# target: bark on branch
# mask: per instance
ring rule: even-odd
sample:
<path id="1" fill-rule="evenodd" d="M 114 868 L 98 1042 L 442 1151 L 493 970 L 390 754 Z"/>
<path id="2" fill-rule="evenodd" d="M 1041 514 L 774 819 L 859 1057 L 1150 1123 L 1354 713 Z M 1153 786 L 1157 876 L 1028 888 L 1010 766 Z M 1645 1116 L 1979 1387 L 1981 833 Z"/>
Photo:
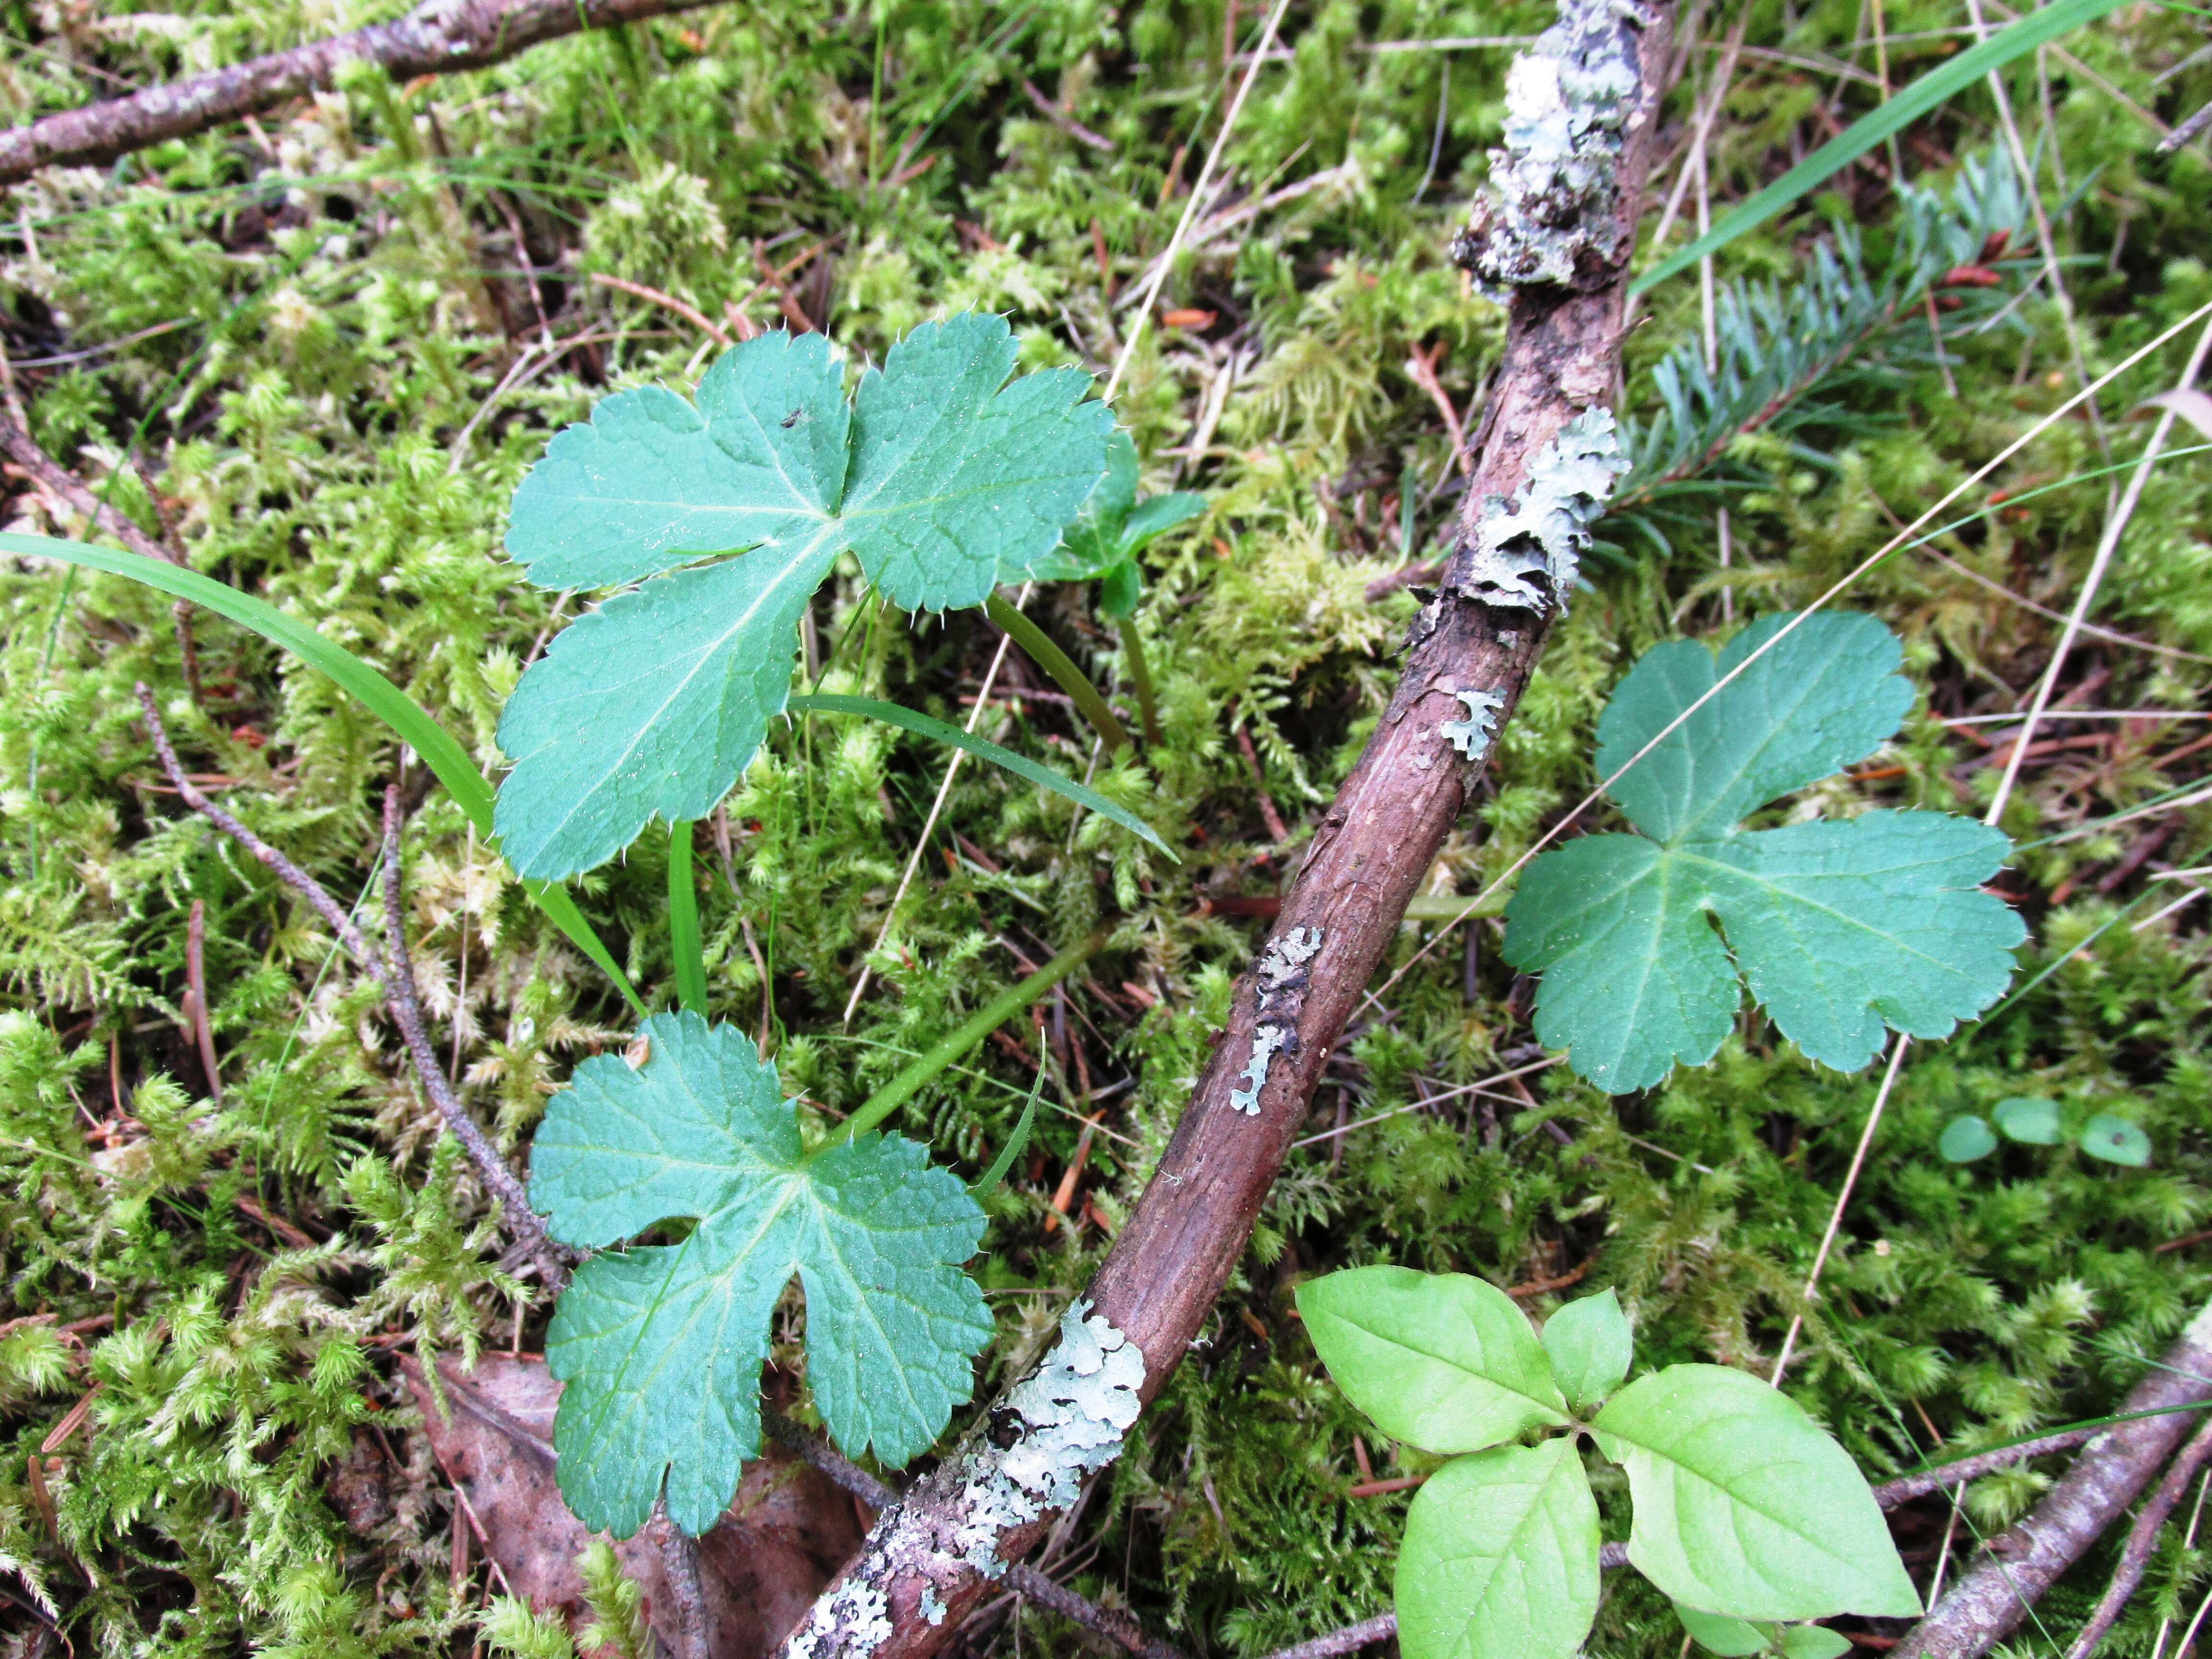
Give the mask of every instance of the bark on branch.
<path id="1" fill-rule="evenodd" d="M 1493 160 L 1499 191 L 1454 252 L 1510 305 L 1508 337 L 1444 586 L 1413 628 L 1401 678 L 1376 735 L 1323 817 L 1261 957 L 1239 984 L 1226 1030 L 1139 1204 L 1043 1365 L 1002 1397 L 972 1437 L 878 1521 L 860 1555 L 827 1591 L 786 1648 L 790 1659 L 916 1659 L 936 1653 L 1095 1469 L 1112 1460 L 1143 1403 L 1155 1397 L 1196 1335 L 1237 1259 L 1325 1066 L 1395 936 L 1409 898 L 1461 815 L 1498 726 L 1512 714 L 1620 466 L 1608 399 L 1618 367 L 1625 274 L 1668 53 L 1669 0 L 1633 9 L 1606 0 L 1565 0 L 1559 23 L 1537 45 L 1524 117 L 1536 143 Z"/>
<path id="2" fill-rule="evenodd" d="M 429 0 L 398 19 L 49 117 L 0 134 L 0 185 L 19 182 L 43 166 L 101 163 L 132 151 L 264 111 L 313 90 L 330 88 L 342 67 L 356 62 L 379 64 L 395 80 L 481 68 L 517 54 L 534 45 L 586 29 L 605 28 L 699 7 L 710 0 Z"/>
<path id="3" fill-rule="evenodd" d="M 2128 1395 L 2120 1412 L 2160 1413 L 2115 1425 L 2090 1440 L 2071 1469 L 2053 1486 L 2029 1516 L 1986 1542 L 1984 1559 L 1962 1578 L 1900 1642 L 1897 1652 L 1909 1659 L 1976 1659 L 2014 1631 L 2048 1586 L 2075 1563 L 2142 1491 L 2188 1434 L 2197 1413 L 2172 1407 L 2211 1403 L 2212 1304 L 2199 1312 L 2157 1368 Z"/>

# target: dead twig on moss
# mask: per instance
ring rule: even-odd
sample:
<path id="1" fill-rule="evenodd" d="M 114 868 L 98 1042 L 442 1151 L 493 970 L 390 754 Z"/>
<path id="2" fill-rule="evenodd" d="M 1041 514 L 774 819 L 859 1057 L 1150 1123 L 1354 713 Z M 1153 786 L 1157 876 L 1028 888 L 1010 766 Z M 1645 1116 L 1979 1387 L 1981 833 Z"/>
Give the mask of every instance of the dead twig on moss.
<path id="1" fill-rule="evenodd" d="M 271 109 L 304 94 L 331 88 L 341 69 L 355 62 L 380 65 L 395 82 L 483 67 L 518 55 L 534 45 L 587 29 L 603 29 L 696 8 L 708 0 L 428 0 L 399 18 L 114 99 L 60 112 L 0 134 L 0 185 L 21 181 L 44 166 L 98 163 Z"/>
<path id="2" fill-rule="evenodd" d="M 1899 1644 L 1917 1659 L 1977 1659 L 2017 1628 L 2036 1600 L 2088 1549 L 2172 1455 L 2197 1414 L 2188 1407 L 2212 1404 L 2212 1390 L 2200 1379 L 2212 1369 L 2212 1304 L 2198 1313 L 2163 1360 L 2126 1398 L 2122 1413 L 2155 1413 L 2112 1425 L 2090 1439 L 2072 1468 L 2049 1491 L 2030 1515 L 1984 1544 L 1984 1559 L 1958 1582 Z"/>
<path id="3" fill-rule="evenodd" d="M 162 769 L 185 804 L 222 831 L 307 902 L 381 988 L 425 1093 L 468 1155 L 485 1188 L 501 1202 L 506 1229 L 537 1261 L 550 1288 L 566 1283 L 567 1269 L 562 1253 L 529 1205 L 526 1190 L 482 1128 L 454 1094 L 430 1046 L 404 939 L 398 848 L 399 812 L 396 787 L 386 791 L 384 817 L 385 888 L 389 955 L 372 942 L 318 881 L 198 789 L 182 767 L 150 690 L 142 681 L 135 688 L 150 739 Z"/>

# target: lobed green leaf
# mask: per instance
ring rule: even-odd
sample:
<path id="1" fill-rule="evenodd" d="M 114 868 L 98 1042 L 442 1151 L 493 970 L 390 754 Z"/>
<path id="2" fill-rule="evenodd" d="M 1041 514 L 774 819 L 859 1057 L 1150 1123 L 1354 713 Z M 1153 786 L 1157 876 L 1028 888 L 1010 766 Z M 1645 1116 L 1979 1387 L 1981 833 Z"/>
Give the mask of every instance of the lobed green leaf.
<path id="1" fill-rule="evenodd" d="M 665 1485 L 669 1516 L 695 1536 L 712 1525 L 735 1492 L 743 1463 L 759 1451 L 758 1386 L 774 1307 L 794 1273 L 806 1295 L 809 1385 L 833 1437 L 848 1452 L 902 1464 L 929 1447 L 973 1386 L 970 1362 L 993 1330 L 979 1291 L 959 1268 L 981 1242 L 983 1213 L 951 1172 L 930 1166 L 924 1147 L 897 1136 L 865 1135 L 808 1158 L 775 1073 L 740 1030 L 685 1012 L 645 1020 L 641 1065 L 610 1054 L 586 1060 L 550 1109 L 533 1144 L 530 1196 L 562 1243 L 596 1249 L 560 1299 L 546 1342 L 548 1366 L 566 1385 L 556 1419 L 556 1473 L 564 1499 L 586 1526 L 629 1536 L 645 1522 Z M 665 1221 L 696 1220 L 681 1243 L 613 1248 Z"/>

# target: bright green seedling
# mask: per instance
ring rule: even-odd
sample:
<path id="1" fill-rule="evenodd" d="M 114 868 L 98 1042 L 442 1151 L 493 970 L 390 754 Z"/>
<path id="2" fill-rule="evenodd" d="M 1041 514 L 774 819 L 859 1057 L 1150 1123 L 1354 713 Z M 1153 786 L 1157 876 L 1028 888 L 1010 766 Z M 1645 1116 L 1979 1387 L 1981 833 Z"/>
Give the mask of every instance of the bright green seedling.
<path id="1" fill-rule="evenodd" d="M 2025 927 L 2002 900 L 1978 890 L 2010 849 L 2001 831 L 1950 814 L 1898 810 L 1746 831 L 1740 821 L 1772 799 L 1822 780 L 1871 753 L 1894 732 L 1912 701 L 1896 638 L 1870 616 L 1814 615 L 1662 739 L 1609 792 L 1640 834 L 1586 836 L 1532 863 L 1508 909 L 1504 955 L 1516 968 L 1544 973 L 1536 1003 L 1536 1031 L 1586 1079 L 1614 1094 L 1659 1084 L 1675 1064 L 1708 1060 L 1732 1028 L 1745 979 L 1778 1028 L 1810 1059 L 1846 1072 L 1863 1066 L 1885 1042 L 1885 1025 L 1918 1037 L 1942 1037 L 2003 992 Z M 1774 615 L 1741 632 L 1717 657 L 1698 641 L 1676 641 L 1649 651 L 1623 680 L 1598 723 L 1597 772 L 1609 777 L 1790 620 Z"/>
<path id="2" fill-rule="evenodd" d="M 1921 1610 L 1871 1493 L 1847 1454 L 1783 1394 L 1741 1372 L 1711 1365 L 1674 1364 L 1621 1388 L 1633 1348 L 1629 1323 L 1610 1291 L 1556 1312 L 1539 1339 L 1518 1306 L 1480 1279 L 1373 1266 L 1327 1275 L 1298 1287 L 1300 1318 L 1336 1383 L 1386 1433 L 1432 1453 L 1461 1453 L 1424 1483 L 1407 1515 L 1394 1589 L 1400 1643 L 1407 1659 L 1570 1659 L 1588 1635 L 1599 1601 L 1601 1526 L 1577 1441 L 1584 1433 L 1627 1474 L 1633 1506 L 1629 1560 L 1682 1607 L 1713 1616 L 1723 1640 L 1753 1631 L 1745 1655 L 1776 1647 L 1790 1659 L 1835 1659 L 1833 1637 L 1751 1627 L 1850 1613 L 1904 1617 Z M 1533 1445 L 1507 1443 L 1533 1431 L 1547 1433 Z"/>
<path id="3" fill-rule="evenodd" d="M 1154 540 L 1205 511 L 1205 496 L 1182 491 L 1138 500 L 1139 456 L 1128 433 L 1117 428 L 1109 442 L 1106 472 L 1055 550 L 1031 564 L 1027 573 L 1042 580 L 1099 580 L 1099 611 L 1116 623 L 1150 741 L 1159 741 L 1155 693 L 1133 616 L 1142 594 L 1142 571 L 1136 556 Z M 1017 580 L 1018 573 L 1001 569 L 1001 581 Z"/>
<path id="4" fill-rule="evenodd" d="M 1990 1112 L 1996 1128 L 1978 1115 L 1964 1115 L 1952 1119 L 1945 1127 L 1937 1144 L 1940 1155 L 1948 1162 L 1963 1164 L 1977 1161 L 1998 1149 L 1998 1133 L 2018 1144 L 2043 1146 L 2060 1145 L 2067 1138 L 2061 1110 L 2054 1103 L 2039 1097 L 2021 1096 L 2001 1100 Z M 2112 1113 L 2097 1113 L 2084 1121 L 2073 1138 L 2084 1155 L 2108 1163 L 2141 1168 L 2148 1163 L 2152 1148 L 2148 1136 L 2140 1127 Z"/>
<path id="5" fill-rule="evenodd" d="M 864 1134 L 807 1152 L 775 1071 L 741 1030 L 685 1012 L 645 1020 L 641 1063 L 608 1054 L 586 1061 L 550 1107 L 533 1143 L 530 1196 L 558 1240 L 595 1251 L 560 1299 L 545 1346 L 550 1370 L 566 1383 L 555 1425 L 558 1481 L 566 1503 L 587 1528 L 634 1534 L 664 1492 L 669 1516 L 693 1535 L 708 1530 L 734 1496 L 743 1463 L 759 1451 L 758 1388 L 774 1307 L 794 1273 L 805 1296 L 808 1383 L 831 1436 L 848 1452 L 902 1464 L 930 1446 L 973 1388 L 972 1360 L 993 1332 L 980 1291 L 960 1268 L 981 1243 L 984 1214 L 953 1173 L 929 1164 L 924 1147 L 896 1135 Z M 662 1223 L 696 1221 L 679 1243 L 630 1243 Z"/>
<path id="6" fill-rule="evenodd" d="M 1770 1621 L 1752 1621 L 1711 1613 L 1678 1603 L 1675 1611 L 1684 1628 L 1701 1649 L 1723 1659 L 1752 1659 L 1752 1656 L 1780 1656 L 1780 1659 L 1840 1659 L 1853 1645 L 1846 1637 L 1814 1624 L 1783 1625 Z"/>
<path id="7" fill-rule="evenodd" d="M 589 420 L 560 433 L 515 493 L 506 547 L 538 586 L 559 589 L 630 586 L 563 630 L 525 676 L 503 711 L 498 742 L 516 764 L 500 790 L 495 818 L 506 856 L 526 877 L 565 876 L 592 867 L 623 848 L 655 816 L 672 822 L 702 818 L 732 786 L 790 694 L 799 615 L 842 552 L 850 550 L 878 591 L 907 611 L 981 606 L 1004 573 L 1032 574 L 1104 474 L 1111 416 L 1079 371 L 1055 368 L 1009 380 L 1018 349 L 1003 318 L 968 313 L 915 329 L 845 396 L 843 369 L 821 336 L 769 332 L 730 350 L 706 373 L 695 402 L 655 386 L 603 398 Z"/>

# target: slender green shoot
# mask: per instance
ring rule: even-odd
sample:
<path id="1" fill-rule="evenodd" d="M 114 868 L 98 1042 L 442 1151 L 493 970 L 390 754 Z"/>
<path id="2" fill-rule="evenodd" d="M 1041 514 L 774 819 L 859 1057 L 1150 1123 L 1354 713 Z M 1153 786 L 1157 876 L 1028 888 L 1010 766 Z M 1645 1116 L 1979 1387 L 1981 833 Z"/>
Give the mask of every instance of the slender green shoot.
<path id="1" fill-rule="evenodd" d="M 979 1200 L 997 1189 L 1026 1146 L 1030 1136 L 1047 1073 L 1041 1032 L 1040 1052 L 1036 1079 L 1014 1130 L 994 1162 L 969 1188 L 970 1195 Z"/>
<path id="2" fill-rule="evenodd" d="M 789 714 L 848 714 L 868 717 L 959 749 L 1050 790 L 1133 833 L 1178 863 L 1182 861 L 1155 830 L 1124 807 L 1051 769 L 947 723 L 896 705 L 876 700 L 830 694 L 791 696 L 787 705 Z"/>
<path id="3" fill-rule="evenodd" d="M 1134 617 L 1120 618 L 1117 626 L 1133 686 L 1139 705 L 1143 730 L 1148 744 L 1158 746 L 1164 739 L 1158 714 L 1156 692 Z"/>
<path id="4" fill-rule="evenodd" d="M 994 1030 L 1038 1000 L 1103 945 L 1109 930 L 1101 928 L 992 1000 L 871 1096 L 811 1158 L 875 1128 L 953 1063 L 986 1039 Z"/>
<path id="5" fill-rule="evenodd" d="M 672 824 L 668 866 L 669 925 L 678 999 L 684 1010 L 708 1017 L 708 994 L 693 866 L 693 823 L 686 820 Z"/>
<path id="6" fill-rule="evenodd" d="M 1990 72 L 2118 9 L 2123 0 L 2060 0 L 2031 13 L 1903 88 L 1776 180 L 1723 216 L 1709 231 L 1635 280 L 1630 286 L 1631 296 L 1641 295 L 1781 213 L 1841 169 Z"/>
<path id="7" fill-rule="evenodd" d="M 1112 750 L 1118 750 L 1130 746 L 1129 736 L 1099 691 L 1061 648 L 1031 620 L 994 592 L 986 600 L 986 614 L 1064 690 Z"/>
<path id="8" fill-rule="evenodd" d="M 126 578 L 201 605 L 256 632 L 328 676 L 393 731 L 427 763 L 483 837 L 495 842 L 492 817 L 494 789 L 461 746 L 434 719 L 374 666 L 264 601 L 195 571 L 108 547 L 16 532 L 0 532 L 0 551 L 49 559 Z M 556 884 L 526 880 L 521 884 L 531 898 L 610 979 L 641 1018 L 647 1012 L 620 967 L 564 888 Z"/>

